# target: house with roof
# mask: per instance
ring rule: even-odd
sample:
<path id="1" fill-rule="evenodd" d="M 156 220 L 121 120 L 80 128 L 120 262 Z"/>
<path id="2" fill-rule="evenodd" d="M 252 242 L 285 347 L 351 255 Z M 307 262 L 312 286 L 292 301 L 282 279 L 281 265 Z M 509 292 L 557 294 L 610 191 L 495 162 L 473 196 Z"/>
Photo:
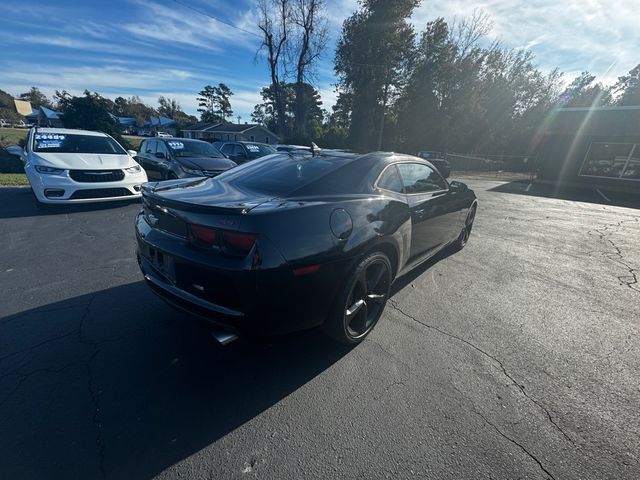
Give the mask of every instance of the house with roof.
<path id="1" fill-rule="evenodd" d="M 176 121 L 170 118 L 162 116 L 157 117 L 151 117 L 144 123 L 144 127 L 154 132 L 164 132 L 168 133 L 172 135 L 176 135 L 178 126 Z"/>
<path id="2" fill-rule="evenodd" d="M 264 126 L 259 124 L 237 124 L 214 122 L 201 122 L 184 128 L 183 133 L 185 138 L 199 139 L 209 141 L 250 141 L 271 144 L 279 143 L 280 139 L 276 134 Z"/>

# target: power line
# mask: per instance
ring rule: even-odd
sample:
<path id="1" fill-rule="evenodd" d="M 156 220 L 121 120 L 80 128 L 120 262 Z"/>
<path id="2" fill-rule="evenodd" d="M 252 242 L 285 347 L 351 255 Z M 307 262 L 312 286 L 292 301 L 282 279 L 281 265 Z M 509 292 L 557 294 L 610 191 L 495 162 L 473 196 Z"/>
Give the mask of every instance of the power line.
<path id="1" fill-rule="evenodd" d="M 180 0 L 172 0 L 176 3 L 197 13 L 236 29 L 249 34 L 257 37 L 262 39 L 262 37 L 254 32 L 244 29 L 233 24 L 227 21 L 222 19 L 203 11 L 196 8 Z"/>

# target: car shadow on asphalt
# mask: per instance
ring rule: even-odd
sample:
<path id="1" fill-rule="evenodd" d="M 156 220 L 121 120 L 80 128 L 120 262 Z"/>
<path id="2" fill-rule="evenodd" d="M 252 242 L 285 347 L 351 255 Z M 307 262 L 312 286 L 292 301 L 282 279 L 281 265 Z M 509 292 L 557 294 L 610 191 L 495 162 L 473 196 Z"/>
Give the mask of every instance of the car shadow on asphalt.
<path id="1" fill-rule="evenodd" d="M 587 187 L 583 188 L 565 186 L 561 187 L 539 183 L 531 183 L 527 181 L 518 180 L 502 184 L 488 190 L 494 192 L 515 194 L 582 202 L 632 208 L 640 208 L 640 191 L 635 194 L 601 189 L 598 191 L 595 187 L 591 188 Z"/>
<path id="2" fill-rule="evenodd" d="M 42 205 L 38 206 L 33 195 L 30 188 L 26 187 L 2 187 L 0 190 L 0 219 L 44 216 L 103 210 L 107 210 L 140 203 L 140 199 L 122 200 L 92 203 L 60 205 Z"/>
<path id="3" fill-rule="evenodd" d="M 240 340 L 221 348 L 203 328 L 191 319 L 173 310 L 152 294 L 142 282 L 135 282 L 43 306 L 0 319 L 0 450 L 4 459 L 0 468 L 3 478 L 150 478 L 217 441 L 280 401 L 324 371 L 351 351 L 314 331 L 292 335 L 269 343 Z"/>
<path id="4" fill-rule="evenodd" d="M 432 267 L 439 262 L 456 253 L 455 249 L 451 246 L 445 248 L 429 259 L 424 263 L 416 267 L 400 277 L 392 284 L 391 288 L 390 297 L 394 296 L 414 281 Z"/>

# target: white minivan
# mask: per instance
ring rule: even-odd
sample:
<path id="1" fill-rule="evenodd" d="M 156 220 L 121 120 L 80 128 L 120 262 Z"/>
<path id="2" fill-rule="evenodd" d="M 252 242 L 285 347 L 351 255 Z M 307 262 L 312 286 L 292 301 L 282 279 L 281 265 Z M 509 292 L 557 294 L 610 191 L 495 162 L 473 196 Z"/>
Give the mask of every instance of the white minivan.
<path id="1" fill-rule="evenodd" d="M 58 128 L 36 128 L 30 129 L 25 148 L 21 151 L 13 152 L 20 154 L 28 180 L 38 202 L 44 204 L 57 204 L 95 202 L 132 199 L 141 196 L 141 185 L 147 181 L 147 174 L 134 159 L 135 151 L 127 151 L 112 137 L 103 133 L 90 131 Z"/>

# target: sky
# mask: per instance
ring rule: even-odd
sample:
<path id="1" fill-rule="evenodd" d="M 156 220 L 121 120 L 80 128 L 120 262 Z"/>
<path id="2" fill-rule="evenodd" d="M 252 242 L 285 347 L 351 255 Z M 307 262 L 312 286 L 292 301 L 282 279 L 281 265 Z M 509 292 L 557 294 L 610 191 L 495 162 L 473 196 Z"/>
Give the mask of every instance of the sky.
<path id="1" fill-rule="evenodd" d="M 76 95 L 87 89 L 109 97 L 137 95 L 154 107 L 160 95 L 176 98 L 187 113 L 197 114 L 197 92 L 208 84 L 226 83 L 232 90 L 231 104 L 236 116 L 240 115 L 242 122 L 249 121 L 254 105 L 261 102 L 260 89 L 269 83 L 267 67 L 257 52 L 261 40 L 256 34 L 255 0 L 30 0 L 27 7 L 24 0 L 2 0 L 0 7 L 0 88 L 15 96 L 35 85 L 49 96 L 62 88 Z M 493 24 L 488 40 L 498 39 L 506 48 L 529 48 L 536 54 L 536 65 L 544 71 L 559 67 L 567 83 L 585 69 L 609 85 L 640 62 L 640 11 L 635 0 L 424 0 L 411 19 L 418 32 L 431 20 L 441 16 L 450 21 L 467 17 L 477 10 L 489 15 Z M 342 22 L 358 8 L 357 0 L 326 0 L 330 40 L 313 82 L 321 93 L 324 107 L 329 109 L 335 101 L 332 61 Z M 237 28 L 218 22 L 202 13 L 223 19 Z"/>

